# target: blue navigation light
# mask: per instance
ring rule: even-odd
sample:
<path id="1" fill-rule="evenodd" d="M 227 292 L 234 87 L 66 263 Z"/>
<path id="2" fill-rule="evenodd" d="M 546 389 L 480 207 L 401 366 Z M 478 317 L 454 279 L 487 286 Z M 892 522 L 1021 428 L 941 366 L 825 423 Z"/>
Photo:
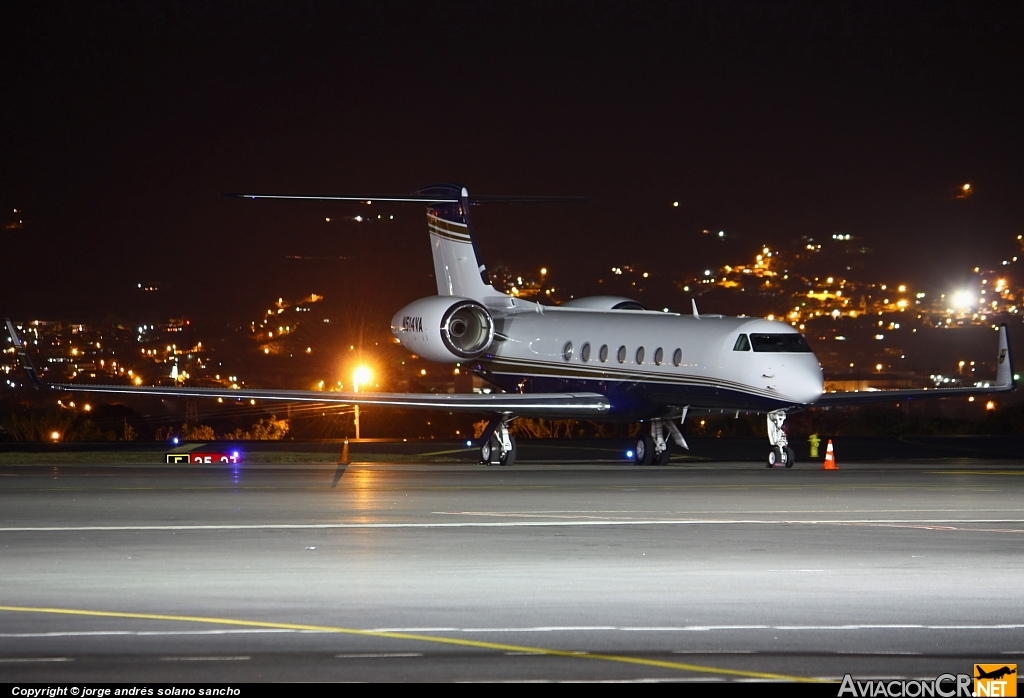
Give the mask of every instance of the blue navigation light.
<path id="1" fill-rule="evenodd" d="M 628 450 L 626 453 L 626 457 L 630 459 L 631 459 L 634 457 L 634 453 L 632 450 Z"/>
<path id="2" fill-rule="evenodd" d="M 472 442 L 471 440 L 467 440 L 466 442 L 466 446 L 468 447 L 472 446 Z"/>
<path id="3" fill-rule="evenodd" d="M 180 442 L 179 441 L 178 437 L 173 437 L 172 439 L 172 443 L 176 445 Z"/>

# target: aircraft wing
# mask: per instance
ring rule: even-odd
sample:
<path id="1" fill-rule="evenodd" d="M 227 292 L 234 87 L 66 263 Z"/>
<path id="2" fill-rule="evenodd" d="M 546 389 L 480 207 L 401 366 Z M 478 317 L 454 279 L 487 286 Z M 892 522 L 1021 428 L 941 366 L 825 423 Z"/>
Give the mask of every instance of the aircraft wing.
<path id="1" fill-rule="evenodd" d="M 814 406 L 841 406 L 915 399 L 929 399 L 961 396 L 966 397 L 970 396 L 1009 392 L 1016 388 L 1008 342 L 1007 326 L 1003 323 L 999 328 L 999 340 L 997 360 L 997 375 L 994 381 L 986 381 L 967 387 L 879 390 L 867 391 L 825 392 Z"/>
<path id="2" fill-rule="evenodd" d="M 45 384 L 50 388 L 73 392 L 92 392 L 134 395 L 154 395 L 171 397 L 220 398 L 228 400 L 271 400 L 280 401 L 428 409 L 475 413 L 512 413 L 516 415 L 557 418 L 584 418 L 602 415 L 610 409 L 608 398 L 596 393 L 553 393 L 523 394 L 507 393 L 485 394 L 326 392 L 306 390 L 237 389 L 223 388 L 95 385 L 91 384 Z"/>
<path id="3" fill-rule="evenodd" d="M 231 400 L 266 400 L 328 404 L 373 405 L 388 407 L 413 408 L 488 414 L 510 413 L 522 416 L 557 418 L 586 418 L 604 414 L 611 408 L 606 396 L 595 393 L 550 393 L 528 394 L 501 393 L 491 394 L 380 393 L 328 392 L 304 390 L 241 389 L 176 386 L 142 386 L 46 383 L 38 374 L 12 322 L 7 319 L 7 328 L 21 363 L 32 383 L 39 387 L 74 392 L 88 392 L 133 395 L 151 395 L 171 397 L 220 398 Z"/>

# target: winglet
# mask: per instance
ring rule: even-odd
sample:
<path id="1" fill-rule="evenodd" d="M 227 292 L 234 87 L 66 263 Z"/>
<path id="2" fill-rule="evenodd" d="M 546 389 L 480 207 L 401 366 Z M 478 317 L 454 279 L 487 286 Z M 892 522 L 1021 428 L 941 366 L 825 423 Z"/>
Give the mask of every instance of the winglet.
<path id="1" fill-rule="evenodd" d="M 997 368 L 996 387 L 1011 389 L 1015 389 L 1016 383 L 1013 372 L 1012 361 L 1009 347 L 1007 325 L 1004 323 L 999 326 L 999 340 L 997 362 Z"/>
<path id="2" fill-rule="evenodd" d="M 695 299 L 691 298 L 692 312 L 694 318 L 699 319 L 700 319 Z"/>
<path id="3" fill-rule="evenodd" d="M 37 387 L 45 387 L 45 383 L 40 378 L 27 352 L 26 346 L 21 340 L 11 320 L 7 317 L 6 322 L 7 329 L 18 356 L 21 365 L 28 375 L 30 381 Z"/>

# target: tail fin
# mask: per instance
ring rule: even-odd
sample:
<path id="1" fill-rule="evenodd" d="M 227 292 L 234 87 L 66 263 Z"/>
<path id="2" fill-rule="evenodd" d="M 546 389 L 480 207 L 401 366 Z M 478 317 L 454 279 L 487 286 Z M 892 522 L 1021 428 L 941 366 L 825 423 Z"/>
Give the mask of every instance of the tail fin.
<path id="1" fill-rule="evenodd" d="M 427 219 L 438 291 L 438 295 L 463 297 L 478 300 L 497 294 L 491 285 L 484 265 L 479 256 L 469 220 L 469 196 L 466 188 L 451 182 L 427 186 L 412 193 L 416 195 L 455 199 L 455 203 L 439 202 L 429 204 L 427 208 Z"/>

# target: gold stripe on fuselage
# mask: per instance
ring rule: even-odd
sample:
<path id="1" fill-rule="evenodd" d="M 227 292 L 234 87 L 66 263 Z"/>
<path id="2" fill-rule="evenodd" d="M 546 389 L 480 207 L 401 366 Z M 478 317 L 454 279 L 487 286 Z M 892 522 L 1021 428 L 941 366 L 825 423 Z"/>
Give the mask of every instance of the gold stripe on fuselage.
<path id="1" fill-rule="evenodd" d="M 757 388 L 750 385 L 710 376 L 697 376 L 690 374 L 675 375 L 641 369 L 608 367 L 604 369 L 595 369 L 574 364 L 525 359 L 510 359 L 502 357 L 486 362 L 491 372 L 499 375 L 553 377 L 569 379 L 619 381 L 632 381 L 683 386 L 701 386 L 725 388 L 756 396 L 785 400 L 786 398 L 777 392 Z"/>

